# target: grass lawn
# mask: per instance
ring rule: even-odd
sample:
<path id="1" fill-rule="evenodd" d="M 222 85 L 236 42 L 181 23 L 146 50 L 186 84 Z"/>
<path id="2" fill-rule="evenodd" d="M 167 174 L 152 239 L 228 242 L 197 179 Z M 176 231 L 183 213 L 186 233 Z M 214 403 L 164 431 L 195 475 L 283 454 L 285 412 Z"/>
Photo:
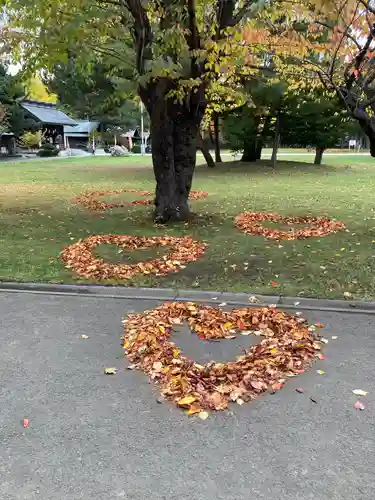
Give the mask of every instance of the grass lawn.
<path id="1" fill-rule="evenodd" d="M 197 214 L 189 225 L 155 226 L 150 221 L 150 207 L 136 206 L 99 212 L 92 212 L 71 203 L 73 197 L 88 190 L 132 188 L 153 190 L 154 184 L 150 158 L 88 158 L 27 162 L 0 162 L 0 281 L 35 281 L 59 283 L 87 282 L 65 268 L 58 258 L 59 252 L 67 245 L 89 235 L 114 233 L 143 236 L 190 235 L 209 244 L 204 257 L 178 272 L 162 277 L 140 276 L 121 283 L 125 285 L 213 289 L 253 293 L 266 293 L 299 296 L 343 297 L 344 292 L 351 292 L 355 298 L 375 298 L 375 276 L 373 270 L 375 246 L 375 206 L 373 199 L 375 188 L 374 160 L 366 156 L 328 156 L 324 159 L 329 165 L 318 167 L 305 163 L 307 157 L 283 157 L 276 170 L 272 170 L 266 162 L 255 165 L 226 162 L 212 171 L 201 165 L 197 168 L 193 188 L 209 192 L 209 198 L 192 202 L 193 211 Z M 245 210 L 274 212 L 284 215 L 326 215 L 344 222 L 348 229 L 335 235 L 298 241 L 277 242 L 242 234 L 234 225 L 234 217 Z M 119 253 L 117 248 L 110 245 L 101 245 L 96 254 L 113 262 L 134 262 L 162 255 L 164 251 L 151 249 Z M 104 197 L 105 201 L 132 200 L 140 196 L 125 194 L 120 196 Z"/>

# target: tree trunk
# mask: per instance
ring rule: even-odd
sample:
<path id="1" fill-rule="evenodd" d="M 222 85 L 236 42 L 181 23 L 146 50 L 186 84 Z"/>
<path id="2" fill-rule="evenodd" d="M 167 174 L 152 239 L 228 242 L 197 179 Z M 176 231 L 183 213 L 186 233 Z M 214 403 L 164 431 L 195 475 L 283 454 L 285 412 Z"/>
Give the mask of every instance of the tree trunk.
<path id="1" fill-rule="evenodd" d="M 201 135 L 200 131 L 198 131 L 197 138 L 197 149 L 199 149 L 202 153 L 209 168 L 214 168 L 215 166 L 215 162 L 211 154 L 207 145 L 203 139 Z"/>
<path id="2" fill-rule="evenodd" d="M 162 120 L 151 119 L 152 155 L 156 183 L 155 206 L 155 220 L 159 222 L 166 222 L 170 220 L 188 220 L 190 213 L 188 202 L 196 160 L 196 138 L 199 125 L 187 117 L 172 118 L 166 114 Z"/>
<path id="3" fill-rule="evenodd" d="M 281 120 L 280 113 L 277 114 L 276 122 L 274 139 L 273 144 L 273 149 L 271 159 L 271 163 L 274 168 L 276 167 L 277 158 L 277 154 L 279 147 L 280 138 L 281 126 Z"/>
<path id="4" fill-rule="evenodd" d="M 163 223 L 175 220 L 188 220 L 190 215 L 188 200 L 196 163 L 197 137 L 201 121 L 204 115 L 206 104 L 203 85 L 184 99 L 183 103 L 178 102 L 169 97 L 169 93 L 175 89 L 175 82 L 168 78 L 158 78 L 139 88 L 138 92 L 149 113 L 153 166 L 156 183 L 155 198 L 155 209 L 154 218 L 156 222 Z"/>
<path id="5" fill-rule="evenodd" d="M 246 162 L 253 162 L 257 161 L 258 151 L 257 146 L 257 142 L 254 140 L 250 140 L 252 141 L 247 141 L 244 145 L 243 155 L 242 156 L 241 161 Z"/>
<path id="6" fill-rule="evenodd" d="M 163 223 L 175 220 L 188 220 L 190 213 L 188 199 L 192 183 L 192 179 L 196 164 L 197 135 L 199 130 L 199 126 L 204 114 L 205 106 L 202 96 L 202 92 L 198 92 L 181 104 L 168 98 L 168 94 L 173 88 L 174 82 L 167 79 L 159 79 L 140 89 L 139 93 L 150 115 L 150 126 L 153 164 L 154 174 L 156 182 L 154 218 L 156 222 Z"/>
<path id="7" fill-rule="evenodd" d="M 220 136 L 219 121 L 219 117 L 217 113 L 215 112 L 213 117 L 214 125 L 214 135 L 215 155 L 215 162 L 217 163 L 221 163 L 222 161 L 220 149 Z"/>
<path id="8" fill-rule="evenodd" d="M 322 163 L 323 154 L 324 152 L 324 148 L 320 148 L 318 147 L 317 146 L 316 151 L 314 162 L 315 165 L 321 165 Z"/>

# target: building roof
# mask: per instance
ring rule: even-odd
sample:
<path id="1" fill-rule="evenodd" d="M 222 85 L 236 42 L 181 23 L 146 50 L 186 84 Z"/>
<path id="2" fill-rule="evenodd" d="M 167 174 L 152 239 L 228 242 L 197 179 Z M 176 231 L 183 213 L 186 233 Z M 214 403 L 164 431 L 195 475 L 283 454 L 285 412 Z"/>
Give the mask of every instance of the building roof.
<path id="1" fill-rule="evenodd" d="M 79 120 L 75 121 L 76 126 L 72 126 L 70 125 L 64 126 L 64 134 L 71 137 L 78 136 L 83 136 L 87 137 L 90 133 L 96 130 L 101 123 L 97 121 Z"/>
<path id="2" fill-rule="evenodd" d="M 136 137 L 137 139 L 141 137 L 141 132 L 138 127 L 134 130 L 132 129 L 120 135 L 123 137 L 129 138 L 133 138 Z M 144 130 L 144 137 L 147 138 L 150 136 L 150 132 L 146 130 Z"/>
<path id="3" fill-rule="evenodd" d="M 55 104 L 36 101 L 29 101 L 25 100 L 20 103 L 22 107 L 35 117 L 39 121 L 45 124 L 52 125 L 70 125 L 74 126 L 76 122 L 71 118 L 63 112 L 57 109 Z"/>

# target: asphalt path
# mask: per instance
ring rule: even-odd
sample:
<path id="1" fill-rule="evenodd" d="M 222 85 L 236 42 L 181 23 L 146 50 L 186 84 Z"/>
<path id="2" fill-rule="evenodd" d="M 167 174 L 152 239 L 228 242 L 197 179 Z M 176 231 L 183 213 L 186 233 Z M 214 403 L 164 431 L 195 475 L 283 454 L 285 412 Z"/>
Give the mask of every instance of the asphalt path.
<path id="1" fill-rule="evenodd" d="M 121 319 L 126 313 L 151 309 L 158 301 L 45 295 L 29 293 L 7 292 L 0 294 L 0 500 L 114 500 L 118 499 L 151 500 L 373 500 L 375 496 L 375 315 L 325 313 L 313 312 L 306 314 L 309 321 L 325 323 L 324 335 L 329 341 L 325 349 L 326 360 L 317 362 L 310 371 L 288 382 L 285 388 L 274 395 L 264 395 L 250 404 L 232 406 L 231 411 L 212 414 L 204 421 L 190 417 L 168 403 L 158 404 L 158 391 L 141 372 L 127 370 L 121 347 Z M 186 354 L 200 360 L 233 358 L 243 346 L 243 339 L 211 344 L 200 341 L 183 327 L 175 335 Z M 365 389 L 370 393 L 363 400 L 365 411 L 355 410 L 353 389 Z M 116 376 L 104 376 L 104 367 L 118 367 Z M 23 428 L 23 418 L 29 419 L 29 427 Z M 317 368 L 326 371 L 322 376 L 316 373 Z M 303 388 L 304 394 L 297 393 L 295 388 Z"/>

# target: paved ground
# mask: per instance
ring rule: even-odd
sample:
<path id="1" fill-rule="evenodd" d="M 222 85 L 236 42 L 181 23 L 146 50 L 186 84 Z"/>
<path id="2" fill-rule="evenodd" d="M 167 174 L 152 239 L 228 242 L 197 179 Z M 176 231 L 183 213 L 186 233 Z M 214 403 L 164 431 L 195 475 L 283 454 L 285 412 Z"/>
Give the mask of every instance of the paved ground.
<path id="1" fill-rule="evenodd" d="M 120 345 L 121 319 L 126 312 L 154 307 L 158 302 L 119 299 L 53 296 L 10 292 L 0 294 L 0 496 L 1 500 L 117 500 L 222 500 L 373 500 L 375 496 L 374 450 L 375 402 L 375 315 L 311 313 L 309 319 L 326 323 L 325 336 L 338 335 L 339 340 L 331 340 L 326 349 L 327 358 L 311 371 L 290 382 L 285 389 L 274 395 L 267 395 L 248 405 L 234 407 L 234 411 L 215 414 L 205 421 L 187 417 L 169 404 L 157 404 L 157 392 L 142 373 L 127 370 Z M 211 357 L 226 359 L 235 355 L 236 348 L 225 352 L 222 343 L 211 345 L 200 342 L 182 330 L 178 334 L 187 354 L 204 360 Z M 355 397 L 351 391 L 356 388 L 370 390 L 364 412 L 353 409 Z M 117 366 L 120 372 L 113 377 L 103 375 L 104 366 Z M 21 422 L 25 416 L 30 420 L 29 428 L 24 429 Z M 305 394 L 297 394 L 295 387 L 304 387 Z M 316 375 L 317 367 L 326 371 L 325 375 Z M 308 400 L 310 395 L 317 399 L 317 405 Z M 81 340 L 82 333 L 91 336 L 88 340 Z"/>

